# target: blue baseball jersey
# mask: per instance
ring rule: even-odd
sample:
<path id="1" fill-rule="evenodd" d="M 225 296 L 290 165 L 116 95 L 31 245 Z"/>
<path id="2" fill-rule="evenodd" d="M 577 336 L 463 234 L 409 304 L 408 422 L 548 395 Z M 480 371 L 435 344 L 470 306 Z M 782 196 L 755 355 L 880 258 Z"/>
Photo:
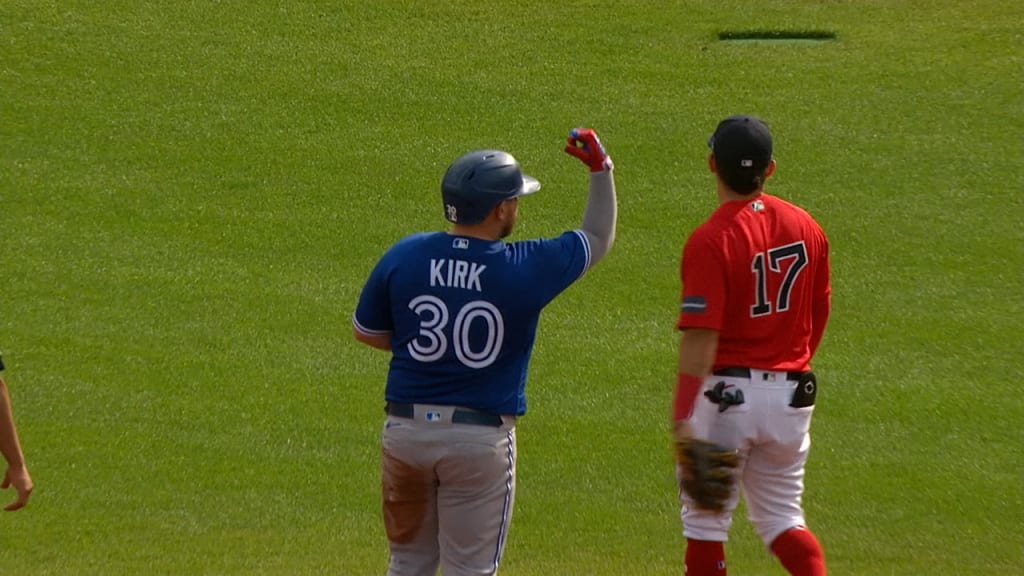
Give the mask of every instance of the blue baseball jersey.
<path id="1" fill-rule="evenodd" d="M 580 277 L 590 267 L 590 245 L 584 232 L 575 229 L 552 239 L 539 239 L 509 243 L 457 236 L 442 232 L 417 234 L 404 238 L 389 249 L 377 264 L 363 288 L 353 319 L 355 329 L 368 335 L 391 333 L 392 356 L 385 393 L 386 401 L 400 403 L 425 403 L 462 406 L 491 413 L 520 415 L 526 412 L 525 384 L 540 312 L 550 301 Z"/>

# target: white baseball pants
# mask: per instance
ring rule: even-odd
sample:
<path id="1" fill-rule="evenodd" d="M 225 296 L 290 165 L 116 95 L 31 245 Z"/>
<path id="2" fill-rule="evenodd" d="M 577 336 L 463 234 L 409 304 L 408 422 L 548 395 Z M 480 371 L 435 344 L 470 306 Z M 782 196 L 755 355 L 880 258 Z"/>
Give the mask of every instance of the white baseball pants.
<path id="1" fill-rule="evenodd" d="M 781 533 L 791 528 L 806 525 L 801 504 L 805 467 L 810 446 L 809 430 L 814 406 L 795 408 L 789 406 L 797 381 L 787 379 L 787 372 L 750 370 L 750 378 L 710 376 L 706 379 L 690 420 L 696 437 L 706 439 L 739 451 L 740 463 L 735 472 L 738 476 L 738 486 L 721 514 L 692 508 L 686 495 L 680 489 L 681 515 L 684 537 L 708 541 L 726 541 L 741 489 L 747 506 L 749 519 L 766 547 Z M 703 396 L 703 390 L 708 390 L 723 381 L 732 390 L 742 390 L 745 402 L 722 410 Z"/>

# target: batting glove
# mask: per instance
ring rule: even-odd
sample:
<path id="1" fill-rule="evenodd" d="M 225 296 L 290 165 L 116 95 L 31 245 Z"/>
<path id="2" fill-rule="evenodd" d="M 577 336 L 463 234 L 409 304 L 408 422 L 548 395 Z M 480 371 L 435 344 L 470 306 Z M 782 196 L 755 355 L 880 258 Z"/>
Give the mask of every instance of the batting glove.
<path id="1" fill-rule="evenodd" d="M 593 130 L 588 128 L 574 128 L 569 133 L 565 152 L 580 159 L 585 164 L 589 166 L 591 172 L 599 172 L 613 169 L 613 163 Z"/>

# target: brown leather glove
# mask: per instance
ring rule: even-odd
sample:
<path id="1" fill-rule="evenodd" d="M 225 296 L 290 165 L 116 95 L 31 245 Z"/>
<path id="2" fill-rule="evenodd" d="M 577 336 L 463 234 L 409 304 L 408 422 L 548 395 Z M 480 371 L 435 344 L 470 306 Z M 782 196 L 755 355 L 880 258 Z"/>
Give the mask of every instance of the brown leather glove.
<path id="1" fill-rule="evenodd" d="M 676 459 L 680 466 L 680 487 L 692 500 L 696 508 L 717 512 L 721 512 L 732 493 L 735 482 L 734 469 L 739 465 L 739 457 L 736 450 L 730 450 L 709 441 L 694 438 L 676 439 L 674 447 Z"/>

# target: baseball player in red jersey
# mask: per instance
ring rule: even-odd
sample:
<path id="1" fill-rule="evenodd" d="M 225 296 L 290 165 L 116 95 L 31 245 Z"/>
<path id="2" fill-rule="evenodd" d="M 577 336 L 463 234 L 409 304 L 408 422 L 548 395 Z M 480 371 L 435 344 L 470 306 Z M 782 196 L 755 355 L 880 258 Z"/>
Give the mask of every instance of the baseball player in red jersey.
<path id="1" fill-rule="evenodd" d="M 732 116 L 723 120 L 710 138 L 709 169 L 715 174 L 720 207 L 686 240 L 681 263 L 682 298 L 677 327 L 681 332 L 677 382 L 673 410 L 673 430 L 677 442 L 701 438 L 736 451 L 739 463 L 733 471 L 734 487 L 720 510 L 701 509 L 681 488 L 683 534 L 687 539 L 685 562 L 687 576 L 725 576 L 724 546 L 741 487 L 751 522 L 760 538 L 793 576 L 822 576 L 827 572 L 820 542 L 807 527 L 801 503 L 805 465 L 810 445 L 809 430 L 817 386 L 809 364 L 822 338 L 830 310 L 830 274 L 827 239 L 822 229 L 805 210 L 764 192 L 764 183 L 775 171 L 770 130 L 762 120 L 748 116 Z"/>

